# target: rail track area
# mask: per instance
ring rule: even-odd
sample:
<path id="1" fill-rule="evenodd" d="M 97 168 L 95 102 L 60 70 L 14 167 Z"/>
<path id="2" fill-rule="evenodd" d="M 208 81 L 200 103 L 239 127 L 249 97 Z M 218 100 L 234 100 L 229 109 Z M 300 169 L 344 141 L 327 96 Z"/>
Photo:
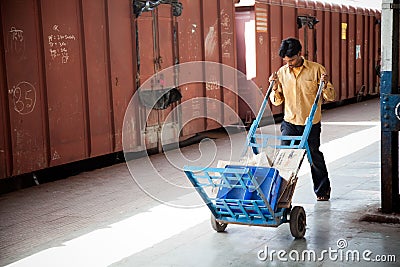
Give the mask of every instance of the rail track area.
<path id="1" fill-rule="evenodd" d="M 159 177 L 145 168 L 145 158 L 133 159 L 129 166 L 138 166 L 133 173 L 142 180 L 133 179 L 125 163 L 79 174 L 72 177 L 6 194 L 0 196 L 0 266 L 261 266 L 269 264 L 298 264 L 332 266 L 350 263 L 362 266 L 378 262 L 395 266 L 400 260 L 400 234 L 396 218 L 387 218 L 386 223 L 376 223 L 364 218 L 372 218 L 380 205 L 380 137 L 379 98 L 323 111 L 322 150 L 326 158 L 332 186 L 332 193 L 330 202 L 317 202 L 312 190 L 312 183 L 308 162 L 304 163 L 299 173 L 299 178 L 292 202 L 305 208 L 307 216 L 307 232 L 303 239 L 294 239 L 290 234 L 288 223 L 277 228 L 239 225 L 229 225 L 224 233 L 216 233 L 210 226 L 210 212 L 205 205 L 195 206 L 202 202 L 193 189 L 182 189 L 190 185 L 182 170 L 169 163 L 178 155 L 178 150 L 169 151 L 169 161 L 164 154 L 153 155 L 149 157 L 157 172 L 168 178 L 170 183 L 177 186 L 164 187 Z M 212 156 L 212 151 L 218 151 L 216 158 L 228 155 L 240 133 L 230 135 L 209 133 L 209 140 L 180 149 L 183 155 L 194 158 L 200 154 L 199 147 L 205 157 Z M 269 126 L 262 127 L 262 131 L 271 132 L 279 130 L 278 126 Z M 185 208 L 175 207 L 183 203 L 187 204 Z M 197 207 L 188 208 L 189 204 Z"/>

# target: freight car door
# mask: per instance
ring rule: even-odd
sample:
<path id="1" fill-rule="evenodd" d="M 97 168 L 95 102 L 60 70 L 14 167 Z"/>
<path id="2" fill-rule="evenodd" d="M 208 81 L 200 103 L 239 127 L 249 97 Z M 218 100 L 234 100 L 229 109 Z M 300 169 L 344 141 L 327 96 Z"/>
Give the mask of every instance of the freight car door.
<path id="1" fill-rule="evenodd" d="M 315 28 L 315 25 L 319 22 L 316 17 L 312 16 L 303 15 L 299 15 L 297 18 L 297 24 L 299 31 L 299 38 L 301 42 L 303 45 L 302 53 L 305 58 L 312 61 L 316 61 L 317 57 L 317 48 L 316 46 L 317 44 Z"/>
<path id="2" fill-rule="evenodd" d="M 162 145 L 173 143 L 178 141 L 179 128 L 177 111 L 170 115 L 174 104 L 165 102 L 166 97 L 163 97 L 153 105 L 149 105 L 147 101 L 149 97 L 165 95 L 171 88 L 164 88 L 165 78 L 161 71 L 173 65 L 177 61 L 176 56 L 176 42 L 174 38 L 176 29 L 176 21 L 172 11 L 173 6 L 161 4 L 148 12 L 144 12 L 136 19 L 137 27 L 136 36 L 137 40 L 138 64 L 138 76 L 139 98 L 143 101 L 140 110 L 141 129 L 144 133 L 144 140 L 142 140 L 147 149 L 157 148 L 161 151 Z"/>

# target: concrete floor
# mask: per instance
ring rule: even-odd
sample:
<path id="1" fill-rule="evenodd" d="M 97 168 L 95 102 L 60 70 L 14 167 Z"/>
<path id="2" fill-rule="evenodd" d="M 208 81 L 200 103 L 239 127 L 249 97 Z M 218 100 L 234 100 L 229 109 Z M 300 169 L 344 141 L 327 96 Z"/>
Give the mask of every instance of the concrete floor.
<path id="1" fill-rule="evenodd" d="M 229 225 L 224 233 L 214 232 L 210 225 L 210 214 L 180 169 L 184 164 L 204 166 L 240 154 L 244 136 L 239 133 L 228 137 L 220 133 L 207 133 L 211 138 L 207 141 L 177 150 L 131 161 L 127 164 L 121 164 L 80 174 L 70 178 L 25 189 L 0 196 L 0 266 L 214 266 L 285 266 L 289 265 L 330 266 L 356 265 L 363 266 L 400 266 L 400 224 L 374 223 L 359 220 L 366 214 L 377 211 L 380 204 L 380 135 L 379 98 L 367 101 L 324 111 L 323 115 L 322 150 L 325 156 L 332 184 L 331 200 L 327 202 L 317 202 L 312 190 L 312 185 L 308 162 L 303 162 L 293 200 L 293 205 L 303 206 L 307 216 L 307 231 L 304 239 L 296 240 L 291 236 L 288 223 L 275 228 L 237 225 Z M 272 133 L 279 132 L 279 127 L 267 126 L 261 130 Z"/>

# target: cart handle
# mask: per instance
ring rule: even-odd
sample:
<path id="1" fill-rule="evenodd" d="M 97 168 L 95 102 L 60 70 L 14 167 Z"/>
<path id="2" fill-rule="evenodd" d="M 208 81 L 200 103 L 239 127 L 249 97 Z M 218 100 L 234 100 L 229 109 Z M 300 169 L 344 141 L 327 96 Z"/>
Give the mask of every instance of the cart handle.
<path id="1" fill-rule="evenodd" d="M 301 142 L 300 143 L 299 148 L 306 148 L 305 146 L 312 128 L 312 122 L 316 111 L 318 106 L 318 102 L 319 102 L 322 91 L 325 85 L 325 81 L 321 81 L 319 85 L 319 88 L 309 115 L 306 120 L 305 128 L 303 133 Z"/>
<path id="2" fill-rule="evenodd" d="M 246 152 L 249 145 L 250 147 L 250 143 L 255 141 L 255 137 L 254 136 L 261 120 L 266 108 L 266 106 L 268 102 L 269 97 L 273 89 L 272 90 L 275 81 L 271 81 L 269 86 L 258 113 L 256 118 L 253 122 L 249 130 L 246 141 L 246 145 L 244 150 L 242 154 L 243 157 Z M 252 147 L 254 154 L 259 154 L 258 148 L 254 147 Z"/>

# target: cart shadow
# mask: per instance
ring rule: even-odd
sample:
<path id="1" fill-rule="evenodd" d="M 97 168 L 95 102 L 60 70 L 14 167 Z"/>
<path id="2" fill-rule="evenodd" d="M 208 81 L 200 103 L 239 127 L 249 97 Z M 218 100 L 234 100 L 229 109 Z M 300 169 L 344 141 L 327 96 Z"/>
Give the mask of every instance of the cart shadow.
<path id="1" fill-rule="evenodd" d="M 308 243 L 306 238 L 302 238 L 298 239 L 293 239 L 293 240 L 289 247 L 287 251 L 290 251 L 294 250 L 299 252 L 303 251 L 307 249 Z"/>

